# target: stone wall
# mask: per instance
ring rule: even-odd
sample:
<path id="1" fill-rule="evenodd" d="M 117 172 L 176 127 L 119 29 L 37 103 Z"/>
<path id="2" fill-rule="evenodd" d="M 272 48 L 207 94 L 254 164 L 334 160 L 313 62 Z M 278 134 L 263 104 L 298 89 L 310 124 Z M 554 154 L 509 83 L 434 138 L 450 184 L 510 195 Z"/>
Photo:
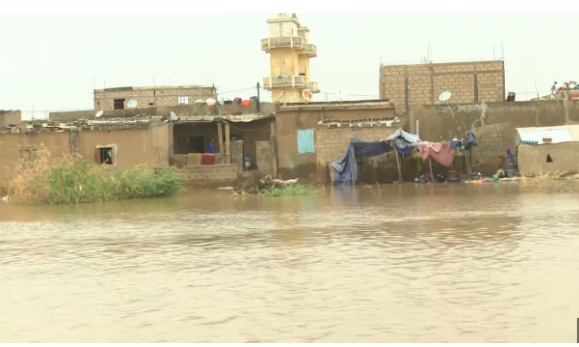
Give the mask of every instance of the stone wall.
<path id="1" fill-rule="evenodd" d="M 231 185 L 237 177 L 237 169 L 236 165 L 230 164 L 225 165 L 216 165 L 194 166 L 187 166 L 182 169 L 182 173 L 188 181 L 188 185 L 209 187 L 210 186 Z"/>
<path id="2" fill-rule="evenodd" d="M 537 176 L 546 174 L 565 173 L 575 173 L 579 172 L 579 142 L 567 142 L 565 143 L 534 145 L 520 145 L 518 155 L 518 167 L 521 175 L 528 176 Z M 551 161 L 546 160 L 549 156 Z"/>
<path id="3" fill-rule="evenodd" d="M 21 111 L 17 110 L 10 110 L 6 111 L 4 110 L 0 110 L 0 127 L 5 126 L 12 125 L 16 125 L 20 123 L 21 123 Z"/>
<path id="4" fill-rule="evenodd" d="M 395 104 L 397 111 L 406 111 L 406 106 L 427 105 L 440 104 L 439 95 L 446 90 L 452 93 L 451 101 L 459 103 L 495 102 L 505 100 L 505 78 L 504 61 L 480 61 L 478 62 L 444 63 L 423 64 L 391 65 L 381 66 L 380 73 L 380 97 L 384 100 L 390 100 Z"/>
<path id="5" fill-rule="evenodd" d="M 273 175 L 273 160 L 271 141 L 256 141 L 256 160 L 258 172 L 263 175 Z"/>

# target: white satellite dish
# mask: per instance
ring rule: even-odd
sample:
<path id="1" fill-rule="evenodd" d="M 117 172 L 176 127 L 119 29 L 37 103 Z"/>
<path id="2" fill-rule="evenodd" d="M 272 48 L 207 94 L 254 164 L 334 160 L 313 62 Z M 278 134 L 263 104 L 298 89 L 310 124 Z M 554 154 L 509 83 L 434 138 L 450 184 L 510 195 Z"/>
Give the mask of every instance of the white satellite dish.
<path id="1" fill-rule="evenodd" d="M 170 119 L 171 121 L 175 121 L 179 118 L 178 117 L 172 110 L 170 113 Z"/>
<path id="2" fill-rule="evenodd" d="M 99 118 L 103 115 L 104 111 L 102 110 L 98 111 L 95 115 L 95 118 Z"/>
<path id="3" fill-rule="evenodd" d="M 136 108 L 138 103 L 137 102 L 136 100 L 132 100 L 132 99 L 127 102 L 127 107 L 130 108 Z"/>
<path id="4" fill-rule="evenodd" d="M 439 96 L 439 100 L 442 102 L 447 102 L 451 97 L 451 93 L 448 91 L 444 91 L 446 92 L 442 92 Z"/>
<path id="5" fill-rule="evenodd" d="M 303 89 L 302 94 L 303 98 L 307 101 L 311 101 L 313 96 L 311 90 L 306 90 L 308 89 L 304 90 Z"/>

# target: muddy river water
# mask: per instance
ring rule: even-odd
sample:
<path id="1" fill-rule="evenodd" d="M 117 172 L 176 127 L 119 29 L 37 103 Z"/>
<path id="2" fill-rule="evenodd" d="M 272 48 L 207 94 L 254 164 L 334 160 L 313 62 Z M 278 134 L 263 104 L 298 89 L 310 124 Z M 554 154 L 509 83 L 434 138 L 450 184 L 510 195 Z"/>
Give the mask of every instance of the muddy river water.
<path id="1" fill-rule="evenodd" d="M 579 196 L 575 194 L 551 194 L 522 191 L 517 184 L 490 184 L 476 185 L 394 185 L 370 188 L 328 190 L 318 197 L 233 199 L 227 191 L 196 191 L 172 198 L 78 206 L 28 207 L 0 204 L 0 342 L 9 342 L 363 342 L 576 342 L 579 307 Z"/>

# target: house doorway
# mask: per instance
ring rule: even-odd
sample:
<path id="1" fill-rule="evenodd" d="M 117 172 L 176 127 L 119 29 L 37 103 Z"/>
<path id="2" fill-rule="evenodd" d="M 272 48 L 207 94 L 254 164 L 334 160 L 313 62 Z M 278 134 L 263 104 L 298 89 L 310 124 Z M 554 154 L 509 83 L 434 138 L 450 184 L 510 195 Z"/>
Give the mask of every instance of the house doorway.
<path id="1" fill-rule="evenodd" d="M 204 153 L 205 150 L 204 145 L 204 138 L 201 136 L 189 136 L 187 139 L 187 153 Z"/>

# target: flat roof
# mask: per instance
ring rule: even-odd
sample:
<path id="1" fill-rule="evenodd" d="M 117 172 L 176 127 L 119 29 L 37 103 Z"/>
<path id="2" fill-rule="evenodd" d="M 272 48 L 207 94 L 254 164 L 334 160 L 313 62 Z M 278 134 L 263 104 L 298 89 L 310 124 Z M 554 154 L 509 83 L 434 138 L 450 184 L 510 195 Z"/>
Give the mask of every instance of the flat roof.
<path id="1" fill-rule="evenodd" d="M 414 62 L 402 63 L 382 63 L 380 67 L 385 67 L 408 66 L 418 66 L 422 65 L 426 66 L 439 65 L 462 65 L 479 64 L 500 63 L 504 64 L 504 60 L 498 59 L 494 59 L 490 60 L 478 60 L 464 61 L 456 60 L 458 61 L 434 62 L 418 62 L 412 63 Z"/>
<path id="2" fill-rule="evenodd" d="M 284 105 L 280 103 L 279 110 L 282 111 L 289 111 L 299 109 L 310 109 L 333 108 L 342 108 L 340 109 L 361 107 L 374 108 L 379 107 L 383 108 L 394 109 L 394 104 L 386 99 L 384 100 L 368 100 L 346 101 L 318 102 L 296 103 L 288 103 Z"/>
<path id="3" fill-rule="evenodd" d="M 106 91 L 108 92 L 121 91 L 142 90 L 155 89 L 153 90 L 166 89 L 207 89 L 211 88 L 212 90 L 216 88 L 212 85 L 185 85 L 181 86 L 150 86 L 136 87 L 132 86 L 124 87 L 118 87 L 99 89 L 93 90 L 96 92 L 102 92 Z"/>

